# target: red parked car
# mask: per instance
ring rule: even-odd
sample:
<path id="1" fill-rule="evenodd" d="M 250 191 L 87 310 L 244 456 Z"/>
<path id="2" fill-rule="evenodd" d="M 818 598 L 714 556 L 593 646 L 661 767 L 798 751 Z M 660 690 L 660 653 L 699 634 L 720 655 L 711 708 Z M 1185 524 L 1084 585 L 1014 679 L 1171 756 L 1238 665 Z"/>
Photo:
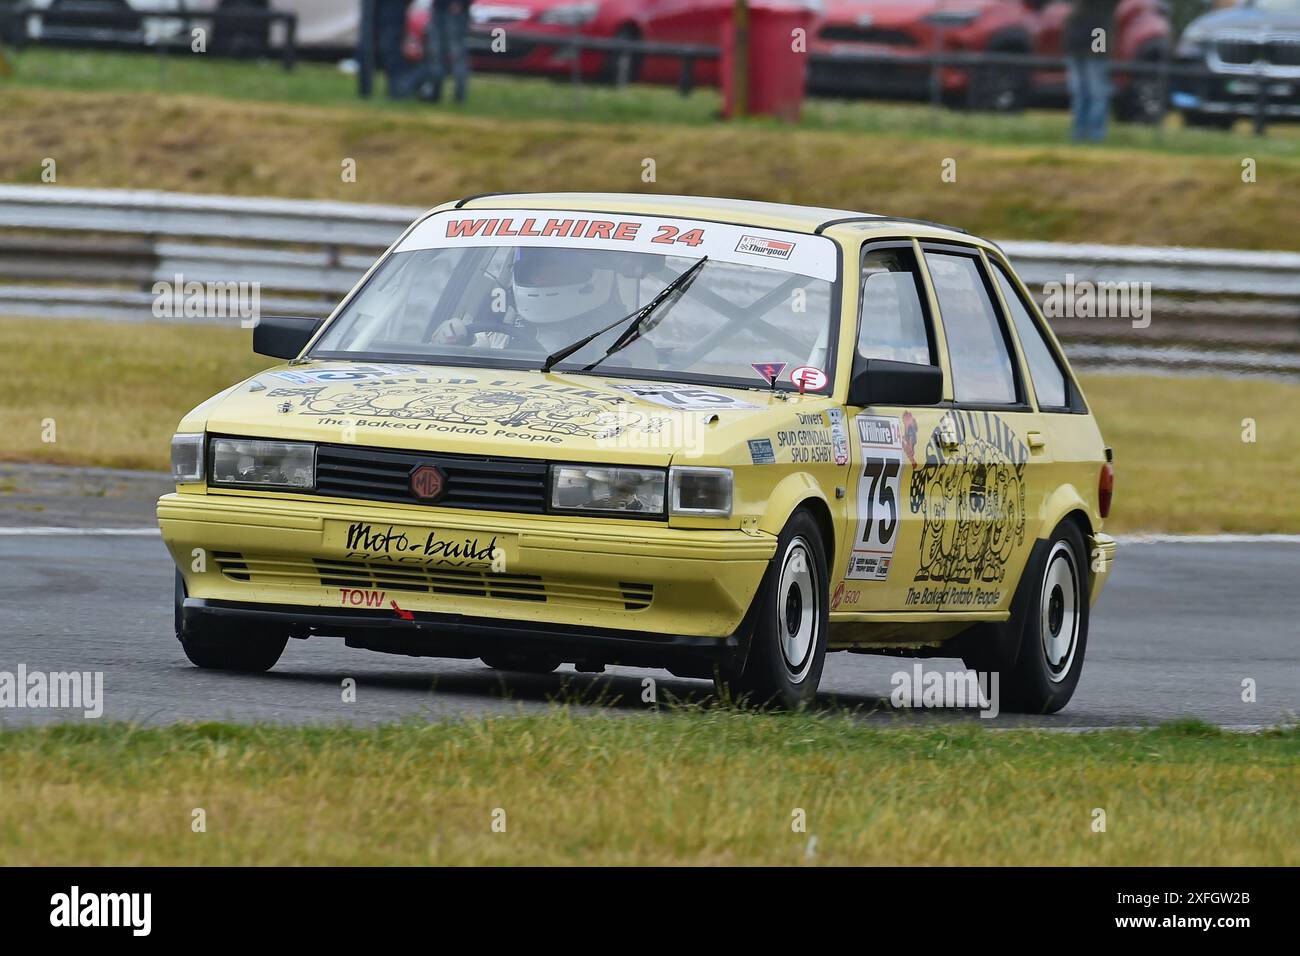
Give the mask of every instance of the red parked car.
<path id="1" fill-rule="evenodd" d="M 828 0 L 824 15 L 810 43 L 810 53 L 873 53 L 895 58 L 889 65 L 849 66 L 814 57 L 809 83 L 812 93 L 922 98 L 930 96 L 930 68 L 910 61 L 940 49 L 949 52 L 994 52 L 1061 56 L 1063 27 L 1072 5 L 1066 0 Z M 970 70 L 950 67 L 940 70 L 940 90 L 945 102 L 981 110 L 1016 111 L 1030 102 L 1060 102 L 1066 97 L 1064 72 L 997 69 Z M 1116 13 L 1118 37 L 1111 51 L 1114 62 L 1141 60 L 1159 62 L 1170 46 L 1170 26 L 1164 0 L 1120 0 Z M 1114 109 L 1119 119 L 1150 122 L 1163 115 L 1164 107 L 1156 77 L 1129 77 L 1116 73 Z"/>
<path id="2" fill-rule="evenodd" d="M 496 29 L 504 29 L 505 49 L 500 52 L 475 54 L 471 61 L 475 70 L 569 76 L 574 69 L 573 56 L 560 46 L 515 40 L 511 34 L 567 36 L 576 33 L 589 37 L 639 39 L 650 41 L 718 46 L 721 28 L 733 6 L 733 0 L 478 0 L 471 5 L 471 34 L 489 41 Z M 600 51 L 585 51 L 580 55 L 578 68 L 583 78 L 668 83 L 679 82 L 682 63 L 676 58 L 612 54 Z M 410 59 L 422 58 L 424 41 L 430 19 L 430 0 L 416 0 L 408 14 L 406 54 Z M 717 60 L 702 59 L 695 64 L 694 80 L 697 84 L 716 85 L 718 80 Z"/>
<path id="3" fill-rule="evenodd" d="M 473 69 L 489 72 L 526 73 L 566 76 L 573 73 L 573 57 L 562 47 L 511 39 L 513 34 L 570 36 L 575 35 L 648 40 L 661 43 L 686 43 L 717 47 L 723 26 L 736 2 L 732 0 L 477 0 L 469 10 L 469 32 L 487 41 L 496 29 L 505 30 L 506 49 L 496 53 L 477 53 L 472 58 Z M 655 83 L 677 83 L 681 77 L 681 61 L 675 57 L 645 57 L 586 50 L 577 62 L 583 79 L 618 79 Z M 430 0 L 416 0 L 407 14 L 406 52 L 410 60 L 421 59 L 430 18 Z M 694 67 L 694 81 L 709 86 L 718 86 L 718 60 L 697 60 Z"/>

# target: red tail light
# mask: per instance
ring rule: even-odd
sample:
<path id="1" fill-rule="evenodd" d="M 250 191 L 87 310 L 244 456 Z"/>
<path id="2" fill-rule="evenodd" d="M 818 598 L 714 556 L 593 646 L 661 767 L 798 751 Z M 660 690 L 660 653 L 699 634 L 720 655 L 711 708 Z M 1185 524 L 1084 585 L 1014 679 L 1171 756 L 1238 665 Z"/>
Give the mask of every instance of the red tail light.
<path id="1" fill-rule="evenodd" d="M 1111 507 L 1114 484 L 1114 470 L 1111 462 L 1106 462 L 1102 466 L 1099 479 L 1098 500 L 1099 513 L 1102 518 L 1108 517 Z"/>

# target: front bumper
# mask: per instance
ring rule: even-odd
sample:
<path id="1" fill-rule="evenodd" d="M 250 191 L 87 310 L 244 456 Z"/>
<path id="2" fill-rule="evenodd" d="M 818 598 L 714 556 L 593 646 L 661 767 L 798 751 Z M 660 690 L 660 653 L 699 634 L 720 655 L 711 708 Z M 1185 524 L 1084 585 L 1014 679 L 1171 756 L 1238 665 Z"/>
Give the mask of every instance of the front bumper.
<path id="1" fill-rule="evenodd" d="M 594 637 L 599 633 L 644 640 L 647 634 L 720 641 L 736 634 L 775 550 L 775 536 L 734 530 L 676 529 L 660 523 L 429 509 L 357 501 L 305 500 L 261 494 L 176 494 L 161 497 L 156 511 L 164 539 L 186 584 L 186 613 L 245 616 L 262 608 L 268 618 L 288 612 L 323 634 L 357 627 L 411 631 L 457 624 L 466 635 L 502 630 Z M 461 549 L 437 550 L 437 542 L 470 543 Z M 387 551 L 397 534 L 411 546 Z M 494 542 L 495 567 L 485 553 L 487 542 Z M 435 550 L 416 546 L 435 541 Z"/>
<path id="2" fill-rule="evenodd" d="M 1176 108 L 1190 112 L 1228 117 L 1254 117 L 1261 109 L 1261 81 L 1263 85 L 1262 109 L 1265 117 L 1284 120 L 1300 119 L 1300 76 L 1288 74 L 1226 73 L 1192 78 L 1176 77 L 1172 84 L 1171 103 Z M 1202 61 L 1180 61 L 1185 65 L 1205 66 Z"/>

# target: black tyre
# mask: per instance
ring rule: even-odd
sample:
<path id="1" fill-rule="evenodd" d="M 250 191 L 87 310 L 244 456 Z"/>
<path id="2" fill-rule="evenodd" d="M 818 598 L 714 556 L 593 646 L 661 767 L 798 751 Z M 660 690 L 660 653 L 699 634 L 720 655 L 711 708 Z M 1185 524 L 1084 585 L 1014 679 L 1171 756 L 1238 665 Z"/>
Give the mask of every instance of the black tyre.
<path id="1" fill-rule="evenodd" d="M 1155 73 L 1132 74 L 1122 92 L 1114 99 L 1112 112 L 1118 121 L 1152 125 L 1160 124 L 1168 110 L 1167 84 L 1161 82 L 1161 78 Z M 1163 51 L 1155 48 L 1138 52 L 1137 61 L 1144 64 L 1157 65 L 1163 57 Z"/>
<path id="2" fill-rule="evenodd" d="M 1029 88 L 1027 71 L 1020 68 L 998 64 L 975 68 L 970 71 L 966 101 L 967 108 L 975 111 L 1005 113 L 1019 113 L 1025 110 Z M 1010 47 L 989 50 L 994 53 L 1023 55 L 1025 50 Z"/>
<path id="3" fill-rule="evenodd" d="M 553 672 L 562 662 L 558 659 L 548 655 L 530 652 L 501 652 L 494 654 L 485 655 L 480 658 L 484 664 L 493 669 L 518 673 L 545 674 Z"/>
<path id="4" fill-rule="evenodd" d="M 981 671 L 997 671 L 1000 676 L 1000 706 L 1003 711 L 1042 714 L 1059 712 L 1070 700 L 1080 679 L 1086 649 L 1090 598 L 1087 554 L 1082 533 L 1072 521 L 1061 522 L 1023 574 L 1014 599 L 1010 618 L 1006 623 L 979 626 L 961 636 L 961 654 L 966 667 Z"/>
<path id="5" fill-rule="evenodd" d="M 212 51 L 216 55 L 237 58 L 259 58 L 269 56 L 271 52 L 269 20 L 253 16 L 239 17 L 234 15 L 247 12 L 265 12 L 268 8 L 267 0 L 222 0 L 217 9 L 233 15 L 229 18 L 218 22 L 213 27 Z"/>
<path id="6" fill-rule="evenodd" d="M 829 619 L 829 603 L 826 549 L 819 526 L 808 511 L 801 509 L 794 513 L 779 537 L 777 550 L 757 596 L 754 632 L 743 668 L 721 667 L 715 676 L 715 687 L 723 700 L 791 710 L 813 702 L 824 666 Z"/>
<path id="7" fill-rule="evenodd" d="M 178 570 L 175 583 L 175 628 L 177 637 L 187 658 L 199 668 L 249 673 L 266 672 L 277 663 L 288 641 L 288 635 L 254 627 L 215 628 L 210 625 L 184 621 L 182 611 L 185 592 L 183 580 Z"/>
<path id="8" fill-rule="evenodd" d="M 1188 127 L 1223 130 L 1230 130 L 1235 123 L 1236 116 L 1185 110 L 1182 114 L 1184 123 Z"/>
<path id="9" fill-rule="evenodd" d="M 620 52 L 611 52 L 606 56 L 601 75 L 602 81 L 619 86 L 639 81 L 643 57 L 638 53 Z M 621 41 L 635 42 L 641 39 L 638 29 L 630 24 L 625 24 L 616 31 L 614 38 Z"/>

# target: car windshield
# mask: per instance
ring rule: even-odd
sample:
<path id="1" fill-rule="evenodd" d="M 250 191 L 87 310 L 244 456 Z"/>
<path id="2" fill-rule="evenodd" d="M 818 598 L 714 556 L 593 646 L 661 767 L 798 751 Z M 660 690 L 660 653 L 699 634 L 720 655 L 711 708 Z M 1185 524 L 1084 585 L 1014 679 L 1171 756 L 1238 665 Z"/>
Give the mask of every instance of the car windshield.
<path id="1" fill-rule="evenodd" d="M 479 211 L 435 214 L 419 223 L 380 265 L 325 330 L 309 354 L 316 359 L 341 358 L 507 368 L 539 368 L 548 356 L 606 327 L 610 328 L 554 366 L 558 371 L 580 371 L 599 360 L 598 374 L 676 381 L 763 387 L 774 372 L 780 389 L 798 389 L 790 374 L 808 365 L 827 374 L 802 376 L 809 391 L 832 387 L 839 259 L 833 243 L 825 237 L 698 221 L 619 215 L 602 218 L 587 212 Z M 707 255 L 704 265 L 641 323 L 641 334 L 610 355 L 605 354 L 634 321 L 629 317 Z"/>

